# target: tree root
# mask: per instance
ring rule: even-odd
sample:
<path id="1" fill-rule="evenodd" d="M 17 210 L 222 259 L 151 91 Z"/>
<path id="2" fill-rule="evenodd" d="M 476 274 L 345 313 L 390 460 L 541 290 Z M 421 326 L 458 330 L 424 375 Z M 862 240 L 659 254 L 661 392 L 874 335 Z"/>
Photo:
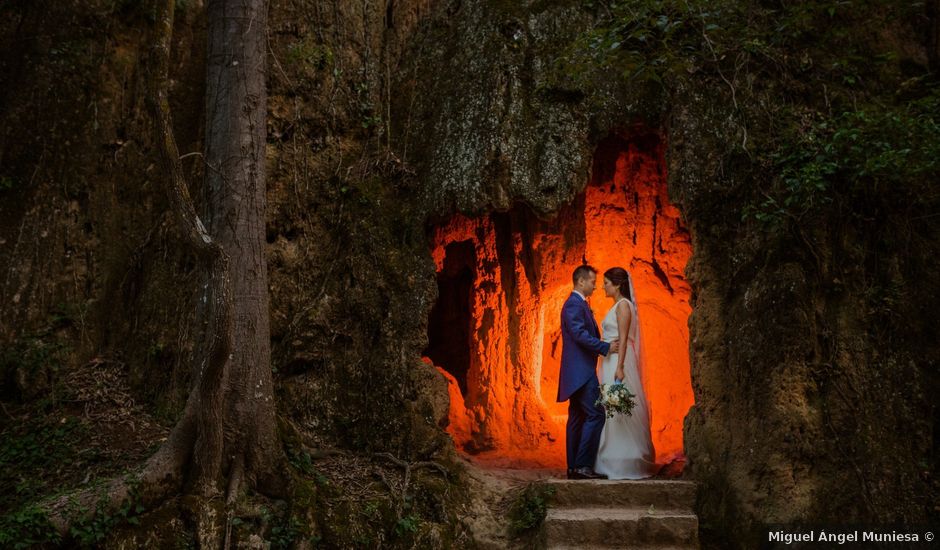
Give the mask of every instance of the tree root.
<path id="1" fill-rule="evenodd" d="M 404 508 L 407 502 L 408 488 L 410 481 L 412 470 L 416 468 L 427 468 L 437 470 L 445 479 L 449 479 L 449 473 L 443 465 L 433 461 L 421 461 L 412 463 L 398 458 L 387 452 L 373 453 L 373 456 L 384 459 L 403 469 L 404 471 L 400 497 L 395 507 L 396 519 L 400 521 L 403 508 Z M 379 476 L 392 493 L 396 492 L 394 485 L 392 485 L 381 471 L 378 471 Z"/>
<path id="2" fill-rule="evenodd" d="M 449 472 L 444 466 L 439 463 L 432 461 L 422 461 L 410 463 L 396 457 L 390 453 L 386 452 L 381 452 L 377 453 L 374 453 L 374 456 L 385 459 L 406 470 L 406 476 L 410 475 L 410 471 L 415 468 L 428 468 L 437 470 L 445 479 L 449 479 Z"/>

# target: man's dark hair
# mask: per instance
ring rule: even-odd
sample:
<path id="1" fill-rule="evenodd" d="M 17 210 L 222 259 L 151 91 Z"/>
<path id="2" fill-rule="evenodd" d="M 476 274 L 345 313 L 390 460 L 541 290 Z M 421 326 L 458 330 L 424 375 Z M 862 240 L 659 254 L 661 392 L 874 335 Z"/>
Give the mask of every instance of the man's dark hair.
<path id="1" fill-rule="evenodd" d="M 587 278 L 589 273 L 597 273 L 597 270 L 588 264 L 584 264 L 577 267 L 574 271 L 572 276 L 573 284 L 577 284 L 578 280 L 582 278 Z"/>

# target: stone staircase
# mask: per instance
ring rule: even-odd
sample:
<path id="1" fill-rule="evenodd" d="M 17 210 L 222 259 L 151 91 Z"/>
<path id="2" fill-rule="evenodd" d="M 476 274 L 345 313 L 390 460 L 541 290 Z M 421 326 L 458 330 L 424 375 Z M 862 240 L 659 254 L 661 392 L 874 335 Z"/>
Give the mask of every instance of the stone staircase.
<path id="1" fill-rule="evenodd" d="M 615 548 L 653 550 L 698 549 L 698 519 L 694 511 L 696 487 L 694 482 L 662 479 L 642 480 L 556 480 L 546 480 L 545 485 L 555 489 L 541 532 L 542 545 L 550 550 Z"/>

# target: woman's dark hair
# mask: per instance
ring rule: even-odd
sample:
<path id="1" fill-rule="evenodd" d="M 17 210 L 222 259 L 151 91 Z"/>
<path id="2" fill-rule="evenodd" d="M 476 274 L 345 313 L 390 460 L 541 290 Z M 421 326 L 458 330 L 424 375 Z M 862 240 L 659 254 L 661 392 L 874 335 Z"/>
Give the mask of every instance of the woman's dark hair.
<path id="1" fill-rule="evenodd" d="M 620 267 L 614 267 L 605 271 L 603 276 L 613 284 L 618 287 L 622 295 L 632 302 L 634 301 L 630 293 L 630 285 L 628 272 L 624 269 Z"/>

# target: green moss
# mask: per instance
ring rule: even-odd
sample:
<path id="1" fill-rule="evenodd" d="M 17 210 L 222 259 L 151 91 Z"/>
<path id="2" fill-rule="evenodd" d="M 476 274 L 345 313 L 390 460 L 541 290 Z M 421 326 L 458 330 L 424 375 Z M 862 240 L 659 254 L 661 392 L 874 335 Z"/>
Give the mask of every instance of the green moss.
<path id="1" fill-rule="evenodd" d="M 129 498 L 114 511 L 109 510 L 110 499 L 103 493 L 93 513 L 88 516 L 82 508 L 75 508 L 70 512 L 77 515 L 78 519 L 72 521 L 69 530 L 69 534 L 71 541 L 81 548 L 90 548 L 97 547 L 119 527 L 127 525 L 136 526 L 140 524 L 140 514 L 146 510 L 139 502 L 139 498 L 136 492 L 136 485 L 132 485 Z"/>
<path id="2" fill-rule="evenodd" d="M 850 215 L 863 220 L 874 215 L 878 204 L 894 203 L 895 209 L 928 211 L 940 203 L 940 194 L 923 187 L 922 182 L 940 175 L 940 91 L 936 90 L 925 98 L 890 106 L 870 106 L 866 109 L 846 111 L 835 117 L 818 116 L 808 128 L 790 128 L 787 138 L 771 156 L 776 177 L 763 202 L 747 205 L 742 212 L 742 220 L 752 216 L 764 225 L 779 226 L 789 217 L 803 222 L 807 216 L 825 211 L 834 201 L 842 201 Z"/>
<path id="3" fill-rule="evenodd" d="M 61 543 L 61 537 L 49 521 L 45 510 L 37 505 L 29 505 L 9 514 L 0 517 L 0 544 L 5 548 L 17 550 Z"/>
<path id="4" fill-rule="evenodd" d="M 66 469 L 82 460 L 80 443 L 86 435 L 88 428 L 72 417 L 54 418 L 41 417 L 9 428 L 0 433 L 0 493 L 6 495 L 1 509 L 6 510 L 37 498 L 48 491 L 58 489 L 57 480 L 43 473 L 51 469 Z"/>
<path id="5" fill-rule="evenodd" d="M 315 43 L 313 34 L 308 34 L 302 39 L 288 46 L 286 58 L 287 62 L 293 64 L 298 65 L 302 68 L 316 70 L 324 70 L 334 64 L 334 55 L 332 50 L 327 45 Z"/>
<path id="6" fill-rule="evenodd" d="M 42 395 L 54 401 L 57 396 L 56 385 L 58 374 L 67 360 L 71 348 L 67 341 L 60 338 L 53 332 L 54 328 L 62 326 L 66 321 L 53 312 L 52 327 L 37 334 L 23 337 L 0 349 L 0 398 L 20 401 L 32 399 Z"/>
<path id="7" fill-rule="evenodd" d="M 518 537 L 530 533 L 540 527 L 546 516 L 550 498 L 554 495 L 555 488 L 538 483 L 534 483 L 526 486 L 512 503 L 509 512 L 509 523 L 511 535 Z"/>

